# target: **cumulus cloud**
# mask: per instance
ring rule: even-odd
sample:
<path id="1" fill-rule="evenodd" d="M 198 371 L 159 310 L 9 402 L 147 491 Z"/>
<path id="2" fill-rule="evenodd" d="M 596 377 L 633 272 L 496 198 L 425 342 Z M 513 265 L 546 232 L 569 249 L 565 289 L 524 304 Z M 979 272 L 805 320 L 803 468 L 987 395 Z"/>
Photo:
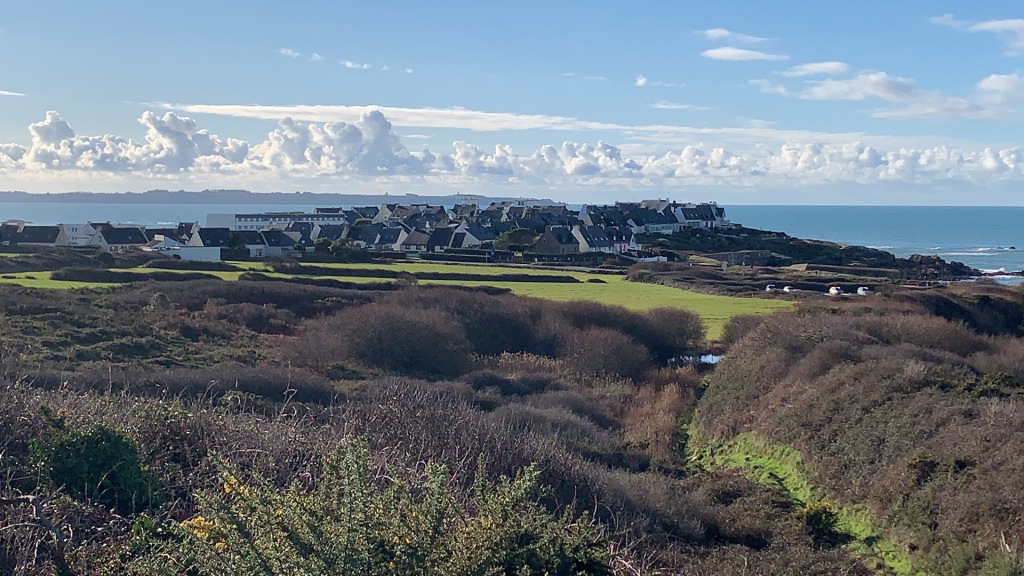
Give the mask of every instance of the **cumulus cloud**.
<path id="1" fill-rule="evenodd" d="M 891 76 L 883 72 L 873 72 L 871 73 L 862 73 L 852 79 L 840 80 L 828 79 L 817 83 L 802 93 L 801 98 L 812 100 L 863 100 L 869 98 L 878 98 L 889 101 L 900 101 L 912 98 L 918 90 L 910 79 Z"/>
<path id="2" fill-rule="evenodd" d="M 740 33 L 719 27 L 698 31 L 699 34 L 709 41 L 719 41 L 743 43 L 752 44 L 766 41 L 766 38 L 759 37 Z"/>
<path id="3" fill-rule="evenodd" d="M 634 85 L 638 87 L 642 87 L 647 86 L 648 80 L 643 74 L 638 74 L 635 80 Z"/>
<path id="4" fill-rule="evenodd" d="M 785 60 L 789 59 L 788 55 L 767 53 L 759 51 L 733 47 L 720 47 L 702 51 L 701 55 L 709 59 L 727 61 L 774 61 Z"/>
<path id="5" fill-rule="evenodd" d="M 367 69 L 371 68 L 371 64 L 365 63 L 360 63 L 349 60 L 345 60 L 338 62 L 346 68 L 351 69 Z"/>
<path id="6" fill-rule="evenodd" d="M 277 51 L 283 55 L 293 59 L 300 57 L 301 53 L 291 49 L 286 48 L 282 48 Z"/>
<path id="7" fill-rule="evenodd" d="M 1002 103 L 1019 99 L 1024 99 L 1024 76 L 1015 73 L 1011 74 L 993 74 L 979 81 L 975 89 L 980 92 L 985 100 L 996 103 Z"/>
<path id="8" fill-rule="evenodd" d="M 24 94 L 19 92 L 16 92 L 0 90 L 0 96 L 4 96 L 19 97 L 24 96 Z"/>
<path id="9" fill-rule="evenodd" d="M 691 144 L 652 153 L 625 153 L 623 147 L 599 141 L 595 144 L 568 141 L 521 153 L 502 143 L 488 149 L 463 141 L 454 142 L 449 151 L 409 151 L 395 133 L 391 123 L 380 110 L 370 110 L 352 122 L 307 123 L 286 118 L 258 144 L 218 137 L 199 127 L 194 120 L 171 113 L 145 113 L 138 119 L 146 134 L 142 142 L 118 136 L 79 136 L 56 111 L 30 126 L 30 145 L 0 144 L 0 172 L 14 182 L 63 173 L 76 181 L 126 177 L 174 179 L 190 178 L 192 182 L 229 181 L 241 186 L 263 183 L 333 182 L 339 179 L 371 185 L 382 182 L 449 184 L 522 184 L 542 186 L 588 186 L 606 189 L 699 185 L 743 186 L 894 182 L 924 184 L 948 181 L 976 184 L 1024 181 L 1024 148 L 971 149 L 948 146 L 921 147 L 868 144 L 856 137 L 817 138 L 814 134 L 772 145 L 759 138 L 750 146 L 737 139 L 722 145 Z M 735 134 L 764 131 L 735 128 Z"/>
<path id="10" fill-rule="evenodd" d="M 846 63 L 835 61 L 827 61 L 802 64 L 793 67 L 780 73 L 784 77 L 802 77 L 818 75 L 839 75 L 848 71 L 849 67 Z"/>
<path id="11" fill-rule="evenodd" d="M 200 158 L 209 166 L 238 163 L 244 160 L 248 152 L 248 146 L 243 141 L 232 139 L 223 140 L 205 130 L 198 129 L 194 121 L 169 112 L 160 117 L 151 112 L 144 113 L 138 121 L 146 128 L 145 143 L 137 142 L 112 135 L 96 136 L 79 136 L 57 112 L 50 111 L 44 121 L 30 124 L 31 144 L 21 155 L 19 159 L 27 169 L 55 170 L 94 170 L 115 172 L 130 171 L 146 171 L 170 173 L 186 171 L 196 167 Z"/>
<path id="12" fill-rule="evenodd" d="M 324 57 L 318 53 L 314 52 L 310 55 L 310 61 L 316 62 L 323 61 Z"/>

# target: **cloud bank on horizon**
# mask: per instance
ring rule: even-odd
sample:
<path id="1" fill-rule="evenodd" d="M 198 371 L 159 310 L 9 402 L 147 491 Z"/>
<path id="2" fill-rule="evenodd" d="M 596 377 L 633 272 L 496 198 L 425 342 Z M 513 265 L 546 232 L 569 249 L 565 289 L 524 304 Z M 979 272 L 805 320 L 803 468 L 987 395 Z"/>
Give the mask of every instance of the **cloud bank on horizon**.
<path id="1" fill-rule="evenodd" d="M 171 111 L 161 115 L 147 110 L 137 121 L 146 129 L 143 141 L 112 135 L 80 135 L 56 112 L 48 112 L 44 120 L 30 125 L 31 145 L 0 144 L 0 175 L 24 181 L 83 181 L 102 176 L 150 181 L 235 182 L 241 185 L 258 182 L 330 188 L 340 182 L 371 186 L 383 181 L 470 187 L 517 184 L 537 188 L 568 186 L 575 188 L 649 190 L 653 192 L 676 186 L 807 186 L 841 183 L 900 183 L 925 186 L 955 181 L 974 185 L 1001 182 L 1024 182 L 1024 148 L 966 150 L 947 146 L 924 148 L 895 147 L 888 149 L 867 145 L 850 134 L 846 140 L 811 134 L 792 134 L 800 138 L 785 142 L 786 131 L 753 129 L 780 140 L 773 146 L 754 145 L 732 148 L 692 144 L 659 154 L 627 154 L 619 147 L 599 141 L 593 144 L 568 141 L 521 153 L 504 144 L 488 150 L 463 141 L 453 142 L 451 150 L 408 149 L 382 110 L 367 109 L 351 122 L 303 122 L 287 117 L 261 142 L 251 143 L 210 133 L 194 120 Z M 427 114 L 399 115 L 405 125 L 425 127 Z M 631 127 L 659 134 L 671 127 Z M 516 115 L 497 117 L 496 121 L 505 128 Z M 570 122 L 526 117 L 523 122 Z M 435 124 L 446 125 L 452 120 L 441 115 Z"/>

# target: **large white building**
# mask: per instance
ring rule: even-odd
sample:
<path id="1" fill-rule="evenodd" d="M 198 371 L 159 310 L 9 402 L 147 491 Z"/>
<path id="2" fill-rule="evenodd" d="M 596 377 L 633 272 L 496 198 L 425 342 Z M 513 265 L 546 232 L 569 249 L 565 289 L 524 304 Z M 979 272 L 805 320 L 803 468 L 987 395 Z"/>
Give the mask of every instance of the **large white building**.
<path id="1" fill-rule="evenodd" d="M 243 230 L 263 230 L 275 227 L 285 227 L 292 223 L 299 222 L 307 222 L 320 225 L 346 223 L 346 215 L 341 212 L 319 212 L 313 213 L 283 212 L 225 214 L 207 214 L 206 227 L 225 228 L 236 231 Z"/>

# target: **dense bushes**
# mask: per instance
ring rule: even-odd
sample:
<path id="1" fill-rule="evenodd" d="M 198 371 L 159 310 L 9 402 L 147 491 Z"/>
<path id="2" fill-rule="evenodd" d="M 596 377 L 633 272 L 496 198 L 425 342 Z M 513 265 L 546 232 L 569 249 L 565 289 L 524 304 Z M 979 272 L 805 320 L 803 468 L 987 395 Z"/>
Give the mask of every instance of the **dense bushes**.
<path id="1" fill-rule="evenodd" d="M 32 444 L 30 457 L 49 480 L 72 495 L 116 510 L 122 514 L 129 514 L 149 507 L 154 501 L 154 481 L 141 465 L 135 443 L 123 434 L 105 426 L 96 425 L 91 430 L 76 432 L 57 429 L 49 438 L 40 438 Z"/>
<path id="2" fill-rule="evenodd" d="M 555 515 L 537 505 L 538 472 L 534 467 L 495 483 L 478 476 L 469 502 L 461 503 L 461 495 L 453 492 L 450 476 L 443 466 L 431 465 L 408 481 L 397 480 L 405 471 L 371 469 L 367 448 L 348 441 L 326 458 L 317 487 L 309 492 L 300 484 L 281 492 L 261 477 L 245 483 L 233 469 L 223 472 L 223 494 L 207 499 L 193 517 L 176 525 L 175 537 L 138 561 L 139 572 L 147 574 L 251 575 L 332 574 L 403 575 L 548 574 L 558 576 L 610 574 L 595 525 Z M 176 558 L 174 563 L 166 563 L 167 555 Z"/>
<path id="3" fill-rule="evenodd" d="M 1020 539 L 1024 506 L 1016 479 L 1024 466 L 1023 371 L 1021 340 L 1005 336 L 982 336 L 979 332 L 1015 333 L 986 314 L 1021 300 L 1017 290 L 953 287 L 940 291 L 879 297 L 873 302 L 816 307 L 804 306 L 795 313 L 768 317 L 733 344 L 711 378 L 696 415 L 697 445 L 716 451 L 740 433 L 753 434 L 773 444 L 792 447 L 802 454 L 811 478 L 837 506 L 858 505 L 870 510 L 917 569 L 943 574 L 1019 573 L 1020 563 L 1010 572 L 991 571 L 1010 560 L 1005 551 L 1024 545 Z M 809 532 L 821 542 L 829 542 L 828 515 L 811 510 L 804 516 Z"/>
<path id="4" fill-rule="evenodd" d="M 566 359 L 565 366 L 580 373 L 594 375 L 607 374 L 639 378 L 656 363 L 662 364 L 679 357 L 695 354 L 703 343 L 703 327 L 697 315 L 681 310 L 657 309 L 641 314 L 623 308 L 584 302 L 555 303 L 455 289 L 413 287 L 378 298 L 374 304 L 341 312 L 330 319 L 309 321 L 299 330 L 294 353 L 319 370 L 346 358 L 368 366 L 409 374 L 444 376 L 458 375 L 472 368 L 469 352 L 480 357 L 522 353 Z M 376 327 L 386 321 L 387 329 Z"/>

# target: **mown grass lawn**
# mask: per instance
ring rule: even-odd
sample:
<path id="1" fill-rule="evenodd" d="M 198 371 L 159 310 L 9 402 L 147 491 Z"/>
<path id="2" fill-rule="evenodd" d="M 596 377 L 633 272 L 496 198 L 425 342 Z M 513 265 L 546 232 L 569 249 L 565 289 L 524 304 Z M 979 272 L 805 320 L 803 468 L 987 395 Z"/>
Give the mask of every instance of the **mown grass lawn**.
<path id="1" fill-rule="evenodd" d="M 31 288 L 54 289 L 70 289 L 104 287 L 112 286 L 115 284 L 66 281 L 57 281 L 51 279 L 51 272 L 47 271 L 39 272 L 25 272 L 0 275 L 0 285 L 7 284 L 17 285 Z"/>
<path id="2" fill-rule="evenodd" d="M 369 263 L 363 264 L 314 264 L 321 267 L 408 272 L 430 272 L 496 275 L 513 273 L 543 276 L 573 276 L 580 283 L 437 280 L 418 280 L 421 285 L 491 286 L 510 289 L 516 295 L 556 301 L 591 301 L 638 310 L 666 307 L 687 309 L 697 313 L 704 321 L 711 339 L 718 338 L 729 319 L 737 315 L 768 314 L 791 306 L 793 302 L 768 299 L 709 295 L 658 285 L 627 281 L 623 275 L 518 267 L 483 266 L 435 263 L 404 262 L 392 264 Z M 7 275 L 0 282 L 35 288 L 64 289 L 110 286 L 111 284 L 57 281 L 51 280 L 49 272 L 30 272 Z M 240 268 L 264 273 L 274 277 L 287 278 L 291 275 L 270 272 L 263 263 L 231 262 Z M 355 283 L 392 282 L 394 278 L 378 277 L 325 277 Z M 242 271 L 202 271 L 227 281 L 237 281 Z M 143 274 L 159 271 L 186 272 L 142 267 L 127 271 Z"/>

